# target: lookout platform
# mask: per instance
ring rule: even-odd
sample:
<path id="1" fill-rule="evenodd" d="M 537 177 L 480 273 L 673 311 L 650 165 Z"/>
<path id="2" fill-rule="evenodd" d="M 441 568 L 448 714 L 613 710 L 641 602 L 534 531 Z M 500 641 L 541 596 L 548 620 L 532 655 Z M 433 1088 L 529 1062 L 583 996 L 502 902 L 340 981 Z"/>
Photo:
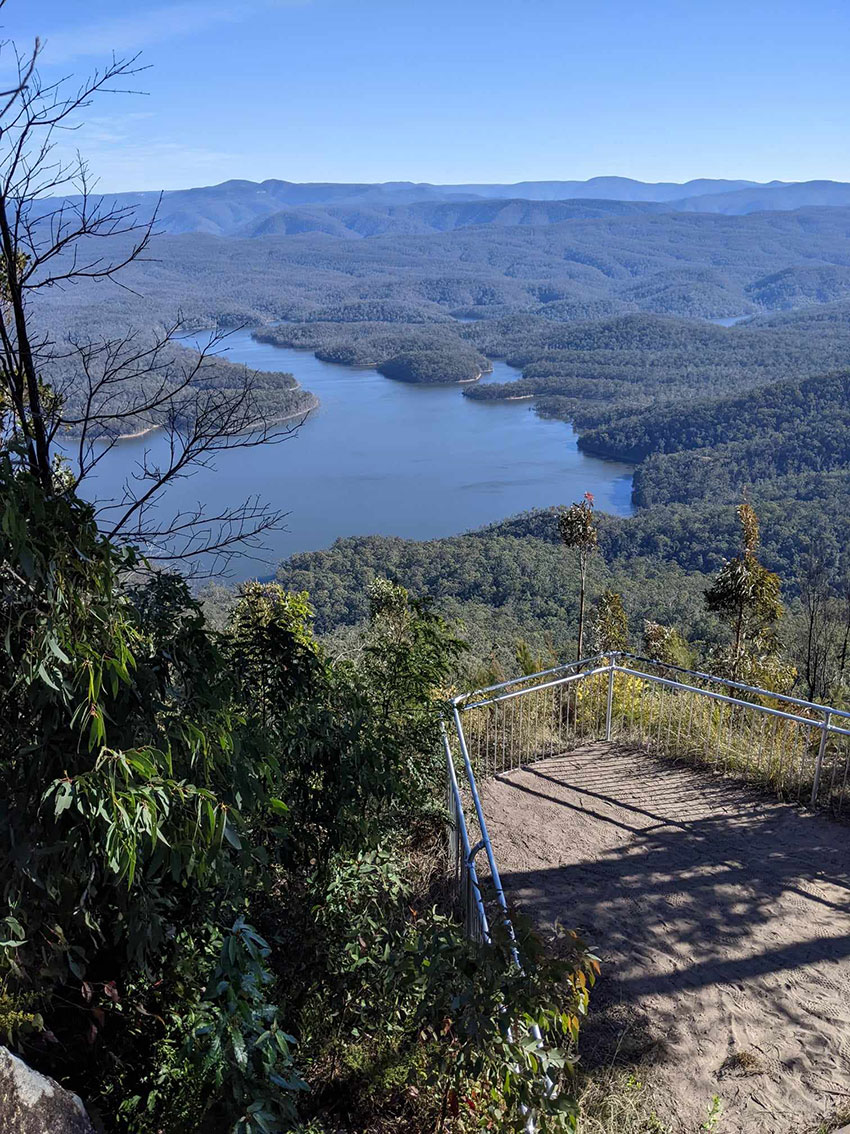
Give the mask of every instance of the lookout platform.
<path id="1" fill-rule="evenodd" d="M 723 1103 L 718 1129 L 743 1134 L 812 1134 L 850 1108 L 850 826 L 772 799 L 738 782 L 626 747 L 597 742 L 489 779 L 480 786 L 483 808 L 508 900 L 532 918 L 545 935 L 557 923 L 578 931 L 602 960 L 602 975 L 592 993 L 590 1018 L 583 1034 L 583 1059 L 590 1067 L 615 1061 L 642 1066 L 641 1076 L 657 1089 L 658 1110 L 676 1132 L 701 1130 L 716 1095 Z"/>

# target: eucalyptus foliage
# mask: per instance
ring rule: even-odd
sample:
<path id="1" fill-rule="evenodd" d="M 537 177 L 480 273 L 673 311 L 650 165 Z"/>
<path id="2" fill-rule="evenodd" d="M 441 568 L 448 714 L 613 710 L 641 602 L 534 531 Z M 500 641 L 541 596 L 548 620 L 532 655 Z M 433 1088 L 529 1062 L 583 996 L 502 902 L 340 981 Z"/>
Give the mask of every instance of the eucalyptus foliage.
<path id="1" fill-rule="evenodd" d="M 588 568 L 591 556 L 599 547 L 598 525 L 594 518 L 594 499 L 591 493 L 585 493 L 582 500 L 559 512 L 558 517 L 558 530 L 561 541 L 566 547 L 575 551 L 578 559 L 580 580 L 578 623 L 577 656 L 579 660 L 583 655 L 586 592 Z"/>
<path id="2" fill-rule="evenodd" d="M 50 490 L 9 452 L 0 458 L 0 580 L 2 608 L 0 759 L 4 780 L 0 858 L 5 904 L 0 945 L 0 1022 L 9 1044 L 85 1096 L 112 1132 L 187 1134 L 208 1125 L 242 1134 L 295 1129 L 305 1119 L 337 1121 L 342 1103 L 321 1088 L 329 1061 L 366 1061 L 342 1108 L 359 1108 L 365 1130 L 373 1107 L 389 1108 L 416 1129 L 523 1128 L 525 1106 L 534 1105 L 559 1130 L 575 1123 L 568 1076 L 595 963 L 575 944 L 567 963 L 547 962 L 528 944 L 526 973 L 521 975 L 505 942 L 483 949 L 468 942 L 425 871 L 422 847 L 439 847 L 444 771 L 438 742 L 439 710 L 463 645 L 450 625 L 396 583 L 378 579 L 368 591 L 370 620 L 349 656 L 332 659 L 313 637 L 309 599 L 274 584 L 246 584 L 220 633 L 212 630 L 180 577 L 152 572 L 134 550 L 116 547 L 98 531 L 92 508 L 78 499 L 57 468 Z M 568 1088 L 551 1096 L 543 1090 L 543 1071 Z M 546 1049 L 528 1039 L 532 1023 L 547 1031 Z"/>
<path id="3" fill-rule="evenodd" d="M 768 688 L 781 690 L 793 683 L 797 672 L 779 660 L 780 644 L 777 631 L 784 609 L 781 599 L 781 582 L 779 576 L 763 565 L 758 558 L 759 526 L 755 511 L 745 496 L 737 510 L 741 533 L 741 549 L 738 555 L 724 563 L 705 595 L 707 609 L 725 621 L 731 632 L 731 642 L 727 648 L 718 652 L 715 659 L 716 668 L 732 678 Z"/>
<path id="4" fill-rule="evenodd" d="M 277 1028 L 274 1009 L 262 1000 L 264 977 L 246 977 L 264 958 L 241 918 L 250 880 L 267 861 L 265 850 L 245 837 L 266 814 L 273 823 L 285 807 L 274 795 L 275 765 L 241 714 L 220 641 L 210 633 L 184 582 L 174 576 L 138 574 L 143 565 L 133 550 L 116 548 L 98 532 L 91 508 L 68 491 L 45 491 L 40 480 L 6 454 L 0 460 L 0 576 L 2 616 L 0 759 L 4 784 L 0 857 L 5 902 L 0 967 L 7 988 L 35 994 L 43 1028 L 11 1037 L 30 1058 L 96 1096 L 130 1058 L 137 1074 L 157 1048 L 161 1021 L 181 999 L 182 1043 L 199 1053 L 193 1076 L 227 1081 L 220 1097 L 222 1112 L 246 1124 L 241 1105 L 246 1097 L 277 1117 L 287 1111 L 272 1077 L 290 1083 L 289 1040 L 269 1052 L 249 1037 L 259 1024 L 241 1020 L 234 1059 L 212 1060 L 201 1034 L 237 1036 L 227 1019 L 243 1016 L 247 979 L 253 981 L 250 1012 Z M 218 959 L 223 927 L 233 924 L 230 949 L 225 970 Z M 257 1063 L 269 1070 L 261 1096 L 248 1085 L 258 1078 Z"/>
<path id="5" fill-rule="evenodd" d="M 595 653 L 607 653 L 613 651 L 627 651 L 629 644 L 629 629 L 628 618 L 623 603 L 622 596 L 617 592 L 606 588 L 597 600 L 593 629 L 593 648 Z"/>

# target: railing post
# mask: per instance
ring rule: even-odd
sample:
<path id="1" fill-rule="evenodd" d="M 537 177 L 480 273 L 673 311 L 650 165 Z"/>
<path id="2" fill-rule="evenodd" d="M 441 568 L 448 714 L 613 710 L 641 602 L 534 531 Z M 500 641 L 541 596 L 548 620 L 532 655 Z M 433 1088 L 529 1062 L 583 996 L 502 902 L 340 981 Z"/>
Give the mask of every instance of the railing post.
<path id="1" fill-rule="evenodd" d="M 464 733 L 456 700 L 452 705 L 454 723 L 467 780 L 471 794 L 481 836 L 482 847 L 485 851 L 490 870 L 491 880 L 502 919 L 510 938 L 510 950 L 516 966 L 521 969 L 521 965 L 513 926 L 511 922 L 507 903 L 489 835 Z"/>
<path id="2" fill-rule="evenodd" d="M 449 866 L 455 877 L 456 885 L 458 881 L 458 841 L 457 818 L 454 800 L 450 770 L 447 762 L 446 771 L 446 777 L 448 826 L 448 852 Z"/>
<path id="3" fill-rule="evenodd" d="M 610 741 L 612 734 L 612 721 L 613 699 L 614 687 L 615 661 L 612 656 L 610 664 L 607 697 L 606 722 L 606 733 L 605 737 L 606 741 Z"/>
<path id="4" fill-rule="evenodd" d="M 831 712 L 827 709 L 824 714 L 824 720 L 822 726 L 822 732 L 815 769 L 811 800 L 811 805 L 813 809 L 817 807 L 817 803 L 824 759 L 831 717 Z"/>

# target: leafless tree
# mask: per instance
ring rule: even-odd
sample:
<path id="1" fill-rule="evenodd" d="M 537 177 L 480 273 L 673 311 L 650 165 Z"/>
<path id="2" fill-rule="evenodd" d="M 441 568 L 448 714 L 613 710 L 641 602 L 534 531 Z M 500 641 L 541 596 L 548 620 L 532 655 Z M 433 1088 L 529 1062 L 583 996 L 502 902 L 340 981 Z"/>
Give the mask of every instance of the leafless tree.
<path id="1" fill-rule="evenodd" d="M 180 318 L 169 327 L 130 332 L 116 339 L 77 336 L 58 343 L 34 330 L 31 306 L 35 293 L 85 280 L 110 281 L 121 287 L 121 269 L 148 258 L 157 212 L 141 219 L 136 210 L 94 193 L 84 159 L 67 156 L 67 135 L 79 127 L 82 114 L 96 96 L 130 92 L 141 67 L 138 56 L 116 58 L 79 84 L 71 77 L 47 83 L 38 70 L 42 47 L 38 40 L 23 53 L 11 41 L 0 42 L 0 61 L 15 77 L 0 94 L 0 426 L 5 447 L 50 492 L 76 490 L 94 471 L 123 434 L 154 429 L 161 431 L 155 460 L 148 449 L 116 495 L 98 505 L 102 527 L 111 538 L 140 543 L 150 559 L 184 562 L 203 559 L 206 571 L 221 569 L 234 552 L 260 545 L 264 533 L 282 523 L 282 514 L 253 497 L 237 507 L 209 515 L 201 508 L 164 517 L 160 500 L 169 484 L 211 464 L 222 451 L 266 444 L 291 436 L 298 424 L 266 424 L 258 403 L 255 376 L 245 369 L 236 387 L 218 388 L 207 376 L 225 336 L 214 333 L 205 347 L 194 353 L 179 347 Z M 70 465 L 57 463 L 57 440 L 71 456 Z"/>

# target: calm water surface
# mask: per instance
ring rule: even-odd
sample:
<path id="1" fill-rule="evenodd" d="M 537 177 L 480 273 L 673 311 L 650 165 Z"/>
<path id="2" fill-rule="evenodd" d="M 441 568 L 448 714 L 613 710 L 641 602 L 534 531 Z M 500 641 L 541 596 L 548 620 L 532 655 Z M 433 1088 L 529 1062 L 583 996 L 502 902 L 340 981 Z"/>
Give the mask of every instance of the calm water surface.
<path id="1" fill-rule="evenodd" d="M 747 321 L 755 317 L 751 314 L 738 315 L 740 316 L 707 319 L 707 321 L 716 325 L 727 327 L 731 327 Z"/>
<path id="2" fill-rule="evenodd" d="M 526 509 L 571 502 L 592 491 L 601 510 L 629 515 L 632 467 L 587 456 L 578 451 L 574 430 L 566 423 L 541 419 L 531 411 L 529 402 L 483 403 L 464 398 L 459 387 L 428 387 L 392 381 L 372 371 L 318 361 L 311 353 L 256 342 L 246 330 L 228 337 L 226 357 L 256 369 L 291 372 L 321 402 L 295 436 L 278 445 L 220 454 L 216 471 L 203 470 L 169 488 L 166 507 L 172 512 L 204 503 L 218 510 L 254 494 L 288 512 L 287 530 L 269 534 L 263 563 L 251 558 L 232 565 L 235 578 L 268 574 L 276 561 L 297 552 L 324 548 L 341 536 L 380 534 L 422 539 L 446 536 L 499 520 Z M 98 496 L 131 474 L 145 449 L 155 457 L 165 440 L 154 435 L 120 443 L 105 460 L 96 484 Z M 520 374 L 500 361 L 484 381 L 509 381 Z"/>

